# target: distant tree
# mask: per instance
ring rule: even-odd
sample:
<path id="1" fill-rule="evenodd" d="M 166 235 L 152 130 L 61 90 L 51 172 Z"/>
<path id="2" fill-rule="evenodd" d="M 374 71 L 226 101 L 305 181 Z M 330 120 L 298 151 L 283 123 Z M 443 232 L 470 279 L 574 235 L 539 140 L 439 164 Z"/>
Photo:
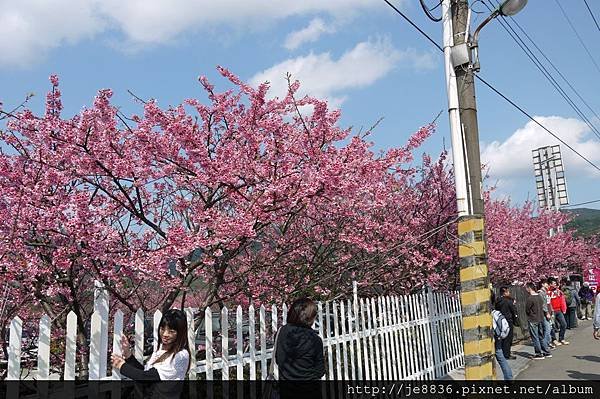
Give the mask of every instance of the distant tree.
<path id="1" fill-rule="evenodd" d="M 593 248 L 582 239 L 574 237 L 573 232 L 567 230 L 559 231 L 559 226 L 563 226 L 569 221 L 570 216 L 561 212 L 542 210 L 537 210 L 531 202 L 527 202 L 522 206 L 516 206 L 505 200 L 488 200 L 486 204 L 487 233 L 489 252 L 490 277 L 499 284 L 516 282 L 525 283 L 531 281 L 535 282 L 550 276 L 565 275 L 570 272 L 576 272 L 581 273 L 581 267 L 593 256 Z M 555 234 L 549 235 L 552 228 Z"/>

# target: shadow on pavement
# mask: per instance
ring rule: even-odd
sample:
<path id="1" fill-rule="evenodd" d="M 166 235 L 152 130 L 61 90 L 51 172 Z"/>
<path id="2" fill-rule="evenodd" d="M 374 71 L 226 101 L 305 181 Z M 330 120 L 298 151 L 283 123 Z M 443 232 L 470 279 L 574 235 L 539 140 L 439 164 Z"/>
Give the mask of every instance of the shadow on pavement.
<path id="1" fill-rule="evenodd" d="M 573 370 L 567 370 L 567 372 L 570 378 L 578 380 L 600 380 L 600 374 L 581 373 L 581 372 Z"/>
<path id="2" fill-rule="evenodd" d="M 593 362 L 600 362 L 600 356 L 586 355 L 584 356 L 573 356 L 577 359 L 581 360 L 585 360 Z"/>

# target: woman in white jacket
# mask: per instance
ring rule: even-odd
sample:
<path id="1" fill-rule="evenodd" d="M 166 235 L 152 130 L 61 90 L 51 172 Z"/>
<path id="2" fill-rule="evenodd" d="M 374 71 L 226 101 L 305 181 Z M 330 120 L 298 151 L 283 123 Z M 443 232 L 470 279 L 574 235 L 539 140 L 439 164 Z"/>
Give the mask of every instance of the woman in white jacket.
<path id="1" fill-rule="evenodd" d="M 159 324 L 159 340 L 156 351 L 152 354 L 150 359 L 145 366 L 139 363 L 132 354 L 128 339 L 124 335 L 121 341 L 122 356 L 112 354 L 112 365 L 123 375 L 135 381 L 157 381 L 180 380 L 184 379 L 190 367 L 191 357 L 187 335 L 187 322 L 185 313 L 177 309 L 170 309 L 164 313 Z"/>

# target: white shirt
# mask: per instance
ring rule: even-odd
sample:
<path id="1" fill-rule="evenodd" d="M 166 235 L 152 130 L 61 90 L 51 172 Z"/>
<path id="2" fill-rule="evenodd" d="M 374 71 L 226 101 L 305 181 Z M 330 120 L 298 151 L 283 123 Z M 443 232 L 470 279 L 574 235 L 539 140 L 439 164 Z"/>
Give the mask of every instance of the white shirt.
<path id="1" fill-rule="evenodd" d="M 158 363 L 153 362 L 167 351 L 160 349 L 152 354 L 150 359 L 145 366 L 145 371 L 146 371 L 153 367 L 156 369 L 160 377 L 161 381 L 170 380 L 184 380 L 188 370 L 189 354 L 187 350 L 182 350 L 170 356 Z"/>

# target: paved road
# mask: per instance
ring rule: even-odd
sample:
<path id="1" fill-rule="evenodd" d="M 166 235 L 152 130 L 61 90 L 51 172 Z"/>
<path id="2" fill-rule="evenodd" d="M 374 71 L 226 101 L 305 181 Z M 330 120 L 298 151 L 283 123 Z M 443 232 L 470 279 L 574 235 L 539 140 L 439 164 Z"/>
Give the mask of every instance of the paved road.
<path id="1" fill-rule="evenodd" d="M 593 331 L 590 321 L 579 321 L 579 325 L 576 329 L 568 330 L 566 339 L 570 341 L 570 345 L 560 346 L 552 352 L 553 357 L 541 360 L 531 360 L 528 367 L 517 376 L 518 380 L 600 380 L 600 341 L 594 339 L 592 335 Z M 533 352 L 533 348 L 530 346 L 520 349 L 516 354 L 518 356 L 530 356 Z"/>

